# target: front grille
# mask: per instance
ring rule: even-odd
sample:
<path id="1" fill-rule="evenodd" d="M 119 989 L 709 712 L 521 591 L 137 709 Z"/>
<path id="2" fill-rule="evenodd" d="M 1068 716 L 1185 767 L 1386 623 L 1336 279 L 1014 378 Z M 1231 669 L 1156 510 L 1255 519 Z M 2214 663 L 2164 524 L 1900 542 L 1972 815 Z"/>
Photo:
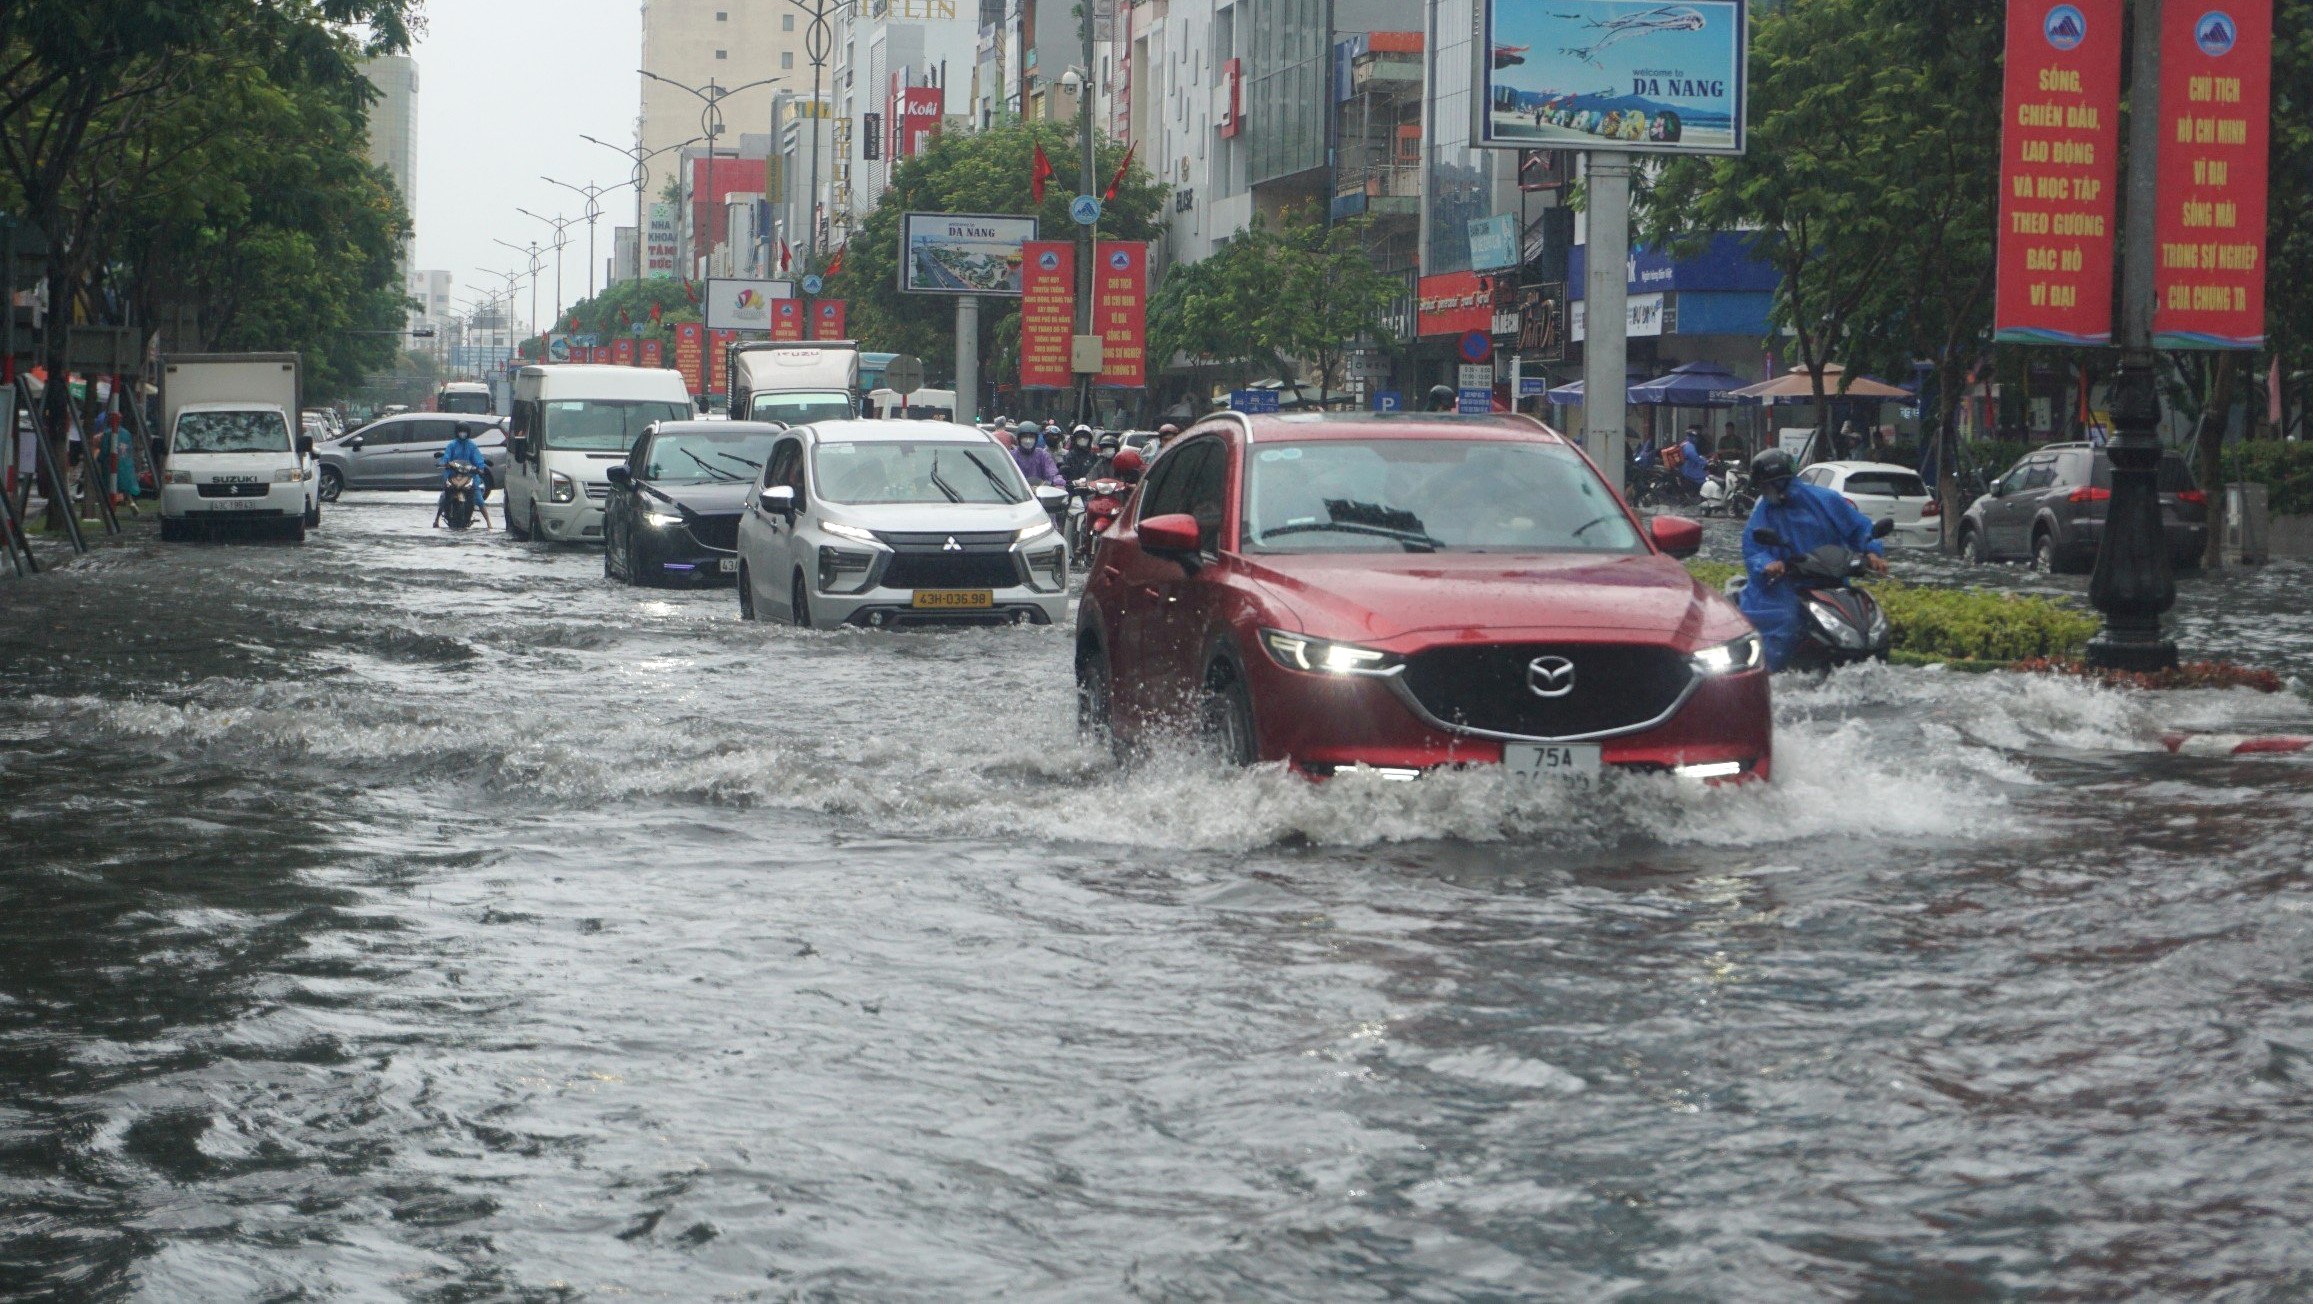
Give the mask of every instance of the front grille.
<path id="1" fill-rule="evenodd" d="M 985 549 L 1008 550 L 1014 541 L 1016 532 L 1007 530 L 991 532 L 915 532 L 875 531 L 876 538 L 896 550 L 943 550 L 951 539 L 963 549 Z"/>
<path id="2" fill-rule="evenodd" d="M 1492 732 L 1537 737 L 1572 737 L 1632 728 L 1662 716 L 1687 689 L 1693 673 L 1687 657 L 1671 649 L 1647 645 L 1589 644 L 1510 644 L 1434 648 L 1411 656 L 1404 674 L 1406 687 L 1429 714 L 1449 724 Z M 1529 686 L 1529 666 L 1536 658 L 1563 657 L 1574 664 L 1574 689 L 1561 698 L 1539 697 Z"/>
<path id="3" fill-rule="evenodd" d="M 908 552 L 895 552 L 888 561 L 879 582 L 882 587 L 904 589 L 933 588 L 995 589 L 1017 586 L 1022 582 L 1010 552 Z"/>
<path id="4" fill-rule="evenodd" d="M 611 493 L 611 488 L 608 484 L 586 483 L 584 487 L 585 496 L 589 499 L 597 502 L 607 500 Z"/>
<path id="5" fill-rule="evenodd" d="M 219 499 L 244 498 L 265 498 L 271 489 L 268 483 L 203 483 L 196 486 L 197 497 Z"/>
<path id="6" fill-rule="evenodd" d="M 705 547 L 719 551 L 735 551 L 739 518 L 737 514 L 724 515 L 692 515 L 687 522 L 687 529 L 696 542 Z"/>

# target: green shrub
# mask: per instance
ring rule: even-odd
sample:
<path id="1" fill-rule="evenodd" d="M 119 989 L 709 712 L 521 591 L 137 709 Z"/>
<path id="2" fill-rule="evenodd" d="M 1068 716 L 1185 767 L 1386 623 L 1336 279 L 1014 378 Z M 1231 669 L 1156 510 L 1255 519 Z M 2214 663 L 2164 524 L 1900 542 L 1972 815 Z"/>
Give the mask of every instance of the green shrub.
<path id="1" fill-rule="evenodd" d="M 2268 510 L 2274 514 L 2313 514 L 2313 443 L 2258 440 L 2240 443 L 2228 449 L 2223 463 L 2229 478 L 2268 486 Z"/>
<path id="2" fill-rule="evenodd" d="M 2029 452 L 2032 445 L 2019 441 L 1997 440 L 1971 440 L 1961 444 L 1962 465 L 1975 467 L 1989 481 L 1998 478 Z"/>
<path id="3" fill-rule="evenodd" d="M 1916 586 L 1882 580 L 1870 586 L 1890 621 L 1893 649 L 1913 664 L 1947 660 L 2002 664 L 2033 658 L 2077 657 L 2098 627 L 2097 618 L 2064 601 L 2038 596 Z M 1687 570 L 1707 586 L 1716 589 L 1743 569 L 1730 563 L 1700 560 L 1686 561 Z"/>

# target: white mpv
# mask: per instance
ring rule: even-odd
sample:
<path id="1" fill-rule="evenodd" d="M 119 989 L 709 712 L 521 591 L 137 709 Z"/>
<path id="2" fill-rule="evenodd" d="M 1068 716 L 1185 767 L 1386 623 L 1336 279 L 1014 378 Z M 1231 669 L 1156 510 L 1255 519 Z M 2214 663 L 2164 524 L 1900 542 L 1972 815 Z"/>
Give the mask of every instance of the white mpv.
<path id="1" fill-rule="evenodd" d="M 877 628 L 936 623 L 1057 623 L 1064 619 L 1069 562 L 1065 544 L 1039 495 L 1030 490 L 1008 451 L 978 429 L 948 422 L 843 420 L 817 423 L 787 431 L 773 444 L 737 533 L 739 602 L 744 619 L 772 618 L 821 629 L 851 625 Z"/>

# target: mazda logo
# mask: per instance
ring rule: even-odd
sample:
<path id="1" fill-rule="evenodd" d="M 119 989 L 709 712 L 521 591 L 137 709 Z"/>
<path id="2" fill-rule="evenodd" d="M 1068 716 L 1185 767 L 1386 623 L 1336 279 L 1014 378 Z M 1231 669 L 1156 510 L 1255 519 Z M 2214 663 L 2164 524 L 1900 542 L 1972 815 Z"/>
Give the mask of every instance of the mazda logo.
<path id="1" fill-rule="evenodd" d="M 948 536 L 943 546 L 943 551 L 962 551 L 962 545 L 952 536 Z"/>
<path id="2" fill-rule="evenodd" d="M 1551 699 L 1563 697 L 1572 692 L 1575 685 L 1576 667 L 1572 661 L 1564 657 L 1552 655 L 1535 658 L 1527 666 L 1527 683 L 1530 690 L 1539 697 Z"/>

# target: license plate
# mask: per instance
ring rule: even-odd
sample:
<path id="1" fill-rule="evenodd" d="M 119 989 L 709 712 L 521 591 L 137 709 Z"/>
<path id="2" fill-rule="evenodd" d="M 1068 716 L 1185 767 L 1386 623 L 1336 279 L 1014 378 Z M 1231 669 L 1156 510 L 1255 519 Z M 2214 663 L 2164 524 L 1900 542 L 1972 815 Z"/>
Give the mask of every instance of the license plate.
<path id="1" fill-rule="evenodd" d="M 992 590 L 915 590 L 912 597 L 912 607 L 919 609 L 971 609 L 992 607 Z"/>
<path id="2" fill-rule="evenodd" d="M 1505 743 L 1503 762 L 1505 769 L 1521 777 L 1544 779 L 1596 779 L 1602 772 L 1602 747 L 1595 745 L 1549 745 Z"/>
<path id="3" fill-rule="evenodd" d="M 735 573 L 737 569 L 737 558 L 721 558 L 718 562 L 718 570 L 723 573 Z"/>
<path id="4" fill-rule="evenodd" d="M 221 500 L 216 505 L 216 510 L 231 511 L 250 511 L 262 509 L 268 506 L 268 499 L 236 499 L 234 500 Z"/>

